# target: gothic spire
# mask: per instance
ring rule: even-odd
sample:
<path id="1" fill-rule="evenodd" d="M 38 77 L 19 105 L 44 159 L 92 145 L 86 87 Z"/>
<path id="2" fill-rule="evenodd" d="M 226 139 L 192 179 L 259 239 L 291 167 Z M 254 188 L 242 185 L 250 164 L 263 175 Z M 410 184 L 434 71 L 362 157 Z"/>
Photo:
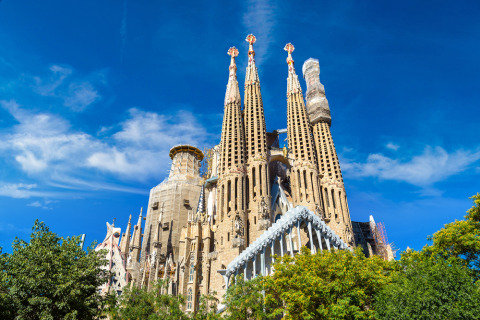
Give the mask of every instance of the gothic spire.
<path id="1" fill-rule="evenodd" d="M 196 212 L 195 219 L 196 221 L 200 220 L 202 222 L 205 215 L 204 195 L 205 191 L 204 192 L 205 186 L 206 185 L 202 185 L 202 187 L 200 193 L 199 199 Z"/>
<path id="2" fill-rule="evenodd" d="M 293 45 L 290 43 L 283 48 L 288 52 L 287 62 L 288 66 L 287 91 L 287 133 L 289 149 L 291 150 L 295 161 L 291 169 L 291 187 L 293 194 L 294 205 L 305 205 L 311 210 L 315 210 L 315 203 L 319 199 L 318 178 L 318 174 L 313 141 L 308 117 L 303 98 L 303 96 L 298 77 L 295 72 L 293 59 L 291 55 L 294 49 Z"/>
<path id="3" fill-rule="evenodd" d="M 241 101 L 237 78 L 236 77 L 236 70 L 235 57 L 238 56 L 238 51 L 235 47 L 231 47 L 228 51 L 227 54 L 231 56 L 231 60 L 229 68 L 229 76 L 225 98 L 224 117 L 222 129 L 221 148 L 221 164 L 220 162 L 221 173 L 225 173 L 226 171 L 245 165 L 244 148 L 244 134 L 241 110 Z"/>
<path id="4" fill-rule="evenodd" d="M 287 96 L 291 95 L 291 94 L 299 92 L 301 93 L 302 92 L 298 77 L 295 71 L 294 65 L 294 61 L 291 54 L 295 49 L 293 45 L 289 42 L 284 48 L 284 50 L 288 52 L 287 62 L 288 66 L 287 90 Z"/>
<path id="5" fill-rule="evenodd" d="M 236 66 L 235 59 L 238 55 L 238 51 L 235 47 L 231 47 L 228 51 L 227 54 L 231 56 L 231 60 L 229 68 L 229 78 L 226 91 L 225 100 L 225 105 L 232 102 L 240 102 L 240 95 L 236 73 L 237 68 Z"/>
<path id="6" fill-rule="evenodd" d="M 131 220 L 132 216 L 130 215 L 126 230 L 122 237 L 120 245 L 120 249 L 123 254 L 127 254 L 129 249 L 131 232 Z"/>
<path id="7" fill-rule="evenodd" d="M 254 83 L 255 82 L 259 82 L 259 78 L 257 68 L 255 64 L 255 52 L 253 49 L 253 45 L 256 41 L 256 39 L 254 35 L 253 34 L 249 34 L 246 39 L 246 40 L 249 44 L 248 57 L 248 63 L 246 71 L 245 84 L 245 85 Z"/>
<path id="8" fill-rule="evenodd" d="M 134 228 L 133 237 L 131 247 L 133 251 L 132 253 L 134 262 L 138 262 L 140 257 L 140 252 L 142 237 L 142 216 L 143 206 L 140 211 L 140 215 L 139 216 L 138 221 Z"/>

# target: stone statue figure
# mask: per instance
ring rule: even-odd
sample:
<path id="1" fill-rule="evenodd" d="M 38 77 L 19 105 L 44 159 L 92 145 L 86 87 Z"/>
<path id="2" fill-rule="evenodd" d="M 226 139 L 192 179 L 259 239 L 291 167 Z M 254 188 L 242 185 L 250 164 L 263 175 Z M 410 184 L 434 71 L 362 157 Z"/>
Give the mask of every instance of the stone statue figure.
<path id="1" fill-rule="evenodd" d="M 265 203 L 265 198 L 262 196 L 259 206 L 259 209 L 260 215 L 262 219 L 267 219 L 268 217 L 268 206 L 266 202 Z"/>
<path id="2" fill-rule="evenodd" d="M 151 262 L 151 267 L 154 267 L 156 260 L 157 251 L 155 250 L 154 250 L 150 258 L 151 259 L 150 264 Z"/>
<path id="3" fill-rule="evenodd" d="M 239 215 L 237 214 L 234 221 L 234 229 L 236 234 L 240 236 L 243 236 L 243 223 Z"/>

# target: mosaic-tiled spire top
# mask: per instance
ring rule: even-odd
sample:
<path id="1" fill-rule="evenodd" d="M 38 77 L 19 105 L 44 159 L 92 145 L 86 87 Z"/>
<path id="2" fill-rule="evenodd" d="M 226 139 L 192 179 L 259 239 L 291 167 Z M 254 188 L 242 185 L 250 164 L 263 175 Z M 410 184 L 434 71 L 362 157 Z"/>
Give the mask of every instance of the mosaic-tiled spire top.
<path id="1" fill-rule="evenodd" d="M 259 82 L 258 72 L 255 63 L 255 52 L 253 49 L 253 45 L 256 41 L 255 35 L 249 34 L 246 39 L 246 40 L 249 44 L 248 57 L 248 63 L 246 72 L 245 85 L 254 83 L 255 82 Z"/>
<path id="2" fill-rule="evenodd" d="M 235 47 L 231 47 L 228 51 L 227 54 L 231 56 L 231 60 L 229 68 L 229 78 L 225 98 L 225 104 L 232 102 L 240 102 L 240 95 L 236 73 L 237 68 L 235 61 L 235 57 L 237 57 L 239 52 Z"/>
<path id="3" fill-rule="evenodd" d="M 288 56 L 286 60 L 288 65 L 287 91 L 287 96 L 291 95 L 291 94 L 299 92 L 301 93 L 302 92 L 298 77 L 295 71 L 294 65 L 294 61 L 291 54 L 294 50 L 294 46 L 290 43 L 288 43 L 284 48 L 284 50 L 288 52 Z"/>

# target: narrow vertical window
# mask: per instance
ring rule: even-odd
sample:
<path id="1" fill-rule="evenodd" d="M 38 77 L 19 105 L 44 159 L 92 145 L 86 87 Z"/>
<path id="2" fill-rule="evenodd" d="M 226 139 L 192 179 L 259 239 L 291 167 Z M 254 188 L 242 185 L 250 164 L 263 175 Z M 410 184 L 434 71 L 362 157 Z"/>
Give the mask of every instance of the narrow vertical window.
<path id="1" fill-rule="evenodd" d="M 187 310 L 191 310 L 192 308 L 193 294 L 193 290 L 190 288 L 189 287 L 187 294 Z"/>
<path id="2" fill-rule="evenodd" d="M 231 210 L 231 206 L 230 208 L 231 202 L 231 181 L 229 180 L 227 184 L 227 209 L 228 207 L 227 211 L 230 212 Z"/>
<path id="3" fill-rule="evenodd" d="M 249 203 L 250 197 L 249 199 L 250 194 L 249 193 L 250 189 L 249 178 L 247 174 L 246 181 L 246 206 L 247 210 L 249 207 Z"/>
<path id="4" fill-rule="evenodd" d="M 235 211 L 239 210 L 238 209 L 238 192 L 237 194 L 238 188 L 238 178 L 239 177 L 235 178 L 235 194 L 234 192 L 235 196 L 234 198 L 235 200 Z"/>
<path id="5" fill-rule="evenodd" d="M 332 199 L 332 201 L 334 209 L 336 209 L 335 196 L 333 188 L 331 191 Z"/>
<path id="6" fill-rule="evenodd" d="M 193 282 L 194 276 L 194 264 L 192 261 L 190 265 L 189 276 L 189 282 Z"/>
<path id="7" fill-rule="evenodd" d="M 327 189 L 325 187 L 324 191 L 325 193 L 325 197 L 327 204 L 327 206 L 330 207 L 330 205 L 328 193 Z"/>
<path id="8" fill-rule="evenodd" d="M 262 188 L 262 166 L 259 166 L 259 185 L 260 195 L 261 197 L 263 193 Z"/>
<path id="9" fill-rule="evenodd" d="M 253 167 L 252 170 L 252 179 L 253 195 L 253 200 L 255 200 L 256 196 L 256 176 L 255 167 Z"/>

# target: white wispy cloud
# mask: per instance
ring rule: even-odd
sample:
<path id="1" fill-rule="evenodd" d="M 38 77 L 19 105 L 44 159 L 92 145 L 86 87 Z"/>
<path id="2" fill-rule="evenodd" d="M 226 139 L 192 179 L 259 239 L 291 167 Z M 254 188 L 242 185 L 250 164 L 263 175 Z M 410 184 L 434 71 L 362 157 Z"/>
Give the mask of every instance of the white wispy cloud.
<path id="1" fill-rule="evenodd" d="M 245 6 L 246 6 L 242 21 L 247 33 L 252 33 L 257 37 L 257 41 L 255 44 L 256 57 L 261 61 L 265 61 L 269 55 L 269 47 L 274 41 L 274 29 L 276 24 L 277 14 L 276 3 L 275 1 L 261 0 L 249 0 L 244 2 Z"/>
<path id="2" fill-rule="evenodd" d="M 205 129 L 198 121 L 192 113 L 185 111 L 180 111 L 174 115 L 164 115 L 156 113 L 143 111 L 133 107 L 129 112 L 129 118 L 120 124 L 122 130 L 113 134 L 114 144 L 109 148 L 93 154 L 88 158 L 88 165 L 102 170 L 127 176 L 137 177 L 152 174 L 160 168 L 151 164 L 156 163 L 162 164 L 163 170 L 167 169 L 164 164 L 169 163 L 168 152 L 172 146 L 182 143 L 201 145 L 206 141 L 208 135 Z"/>
<path id="3" fill-rule="evenodd" d="M 1 196 L 5 196 L 13 198 L 28 198 L 36 194 L 36 192 L 32 189 L 36 188 L 36 184 L 13 183 L 1 183 L 0 186 L 0 194 Z"/>
<path id="4" fill-rule="evenodd" d="M 388 142 L 390 143 L 387 143 L 385 147 L 388 149 L 395 151 L 397 151 L 400 147 L 399 145 L 392 142 Z"/>
<path id="5" fill-rule="evenodd" d="M 54 65 L 49 68 L 52 74 L 43 79 L 37 76 L 34 77 L 35 84 L 34 91 L 41 95 L 46 96 L 55 96 L 55 91 L 65 80 L 68 76 L 72 74 L 72 68 L 56 65 Z"/>
<path id="6" fill-rule="evenodd" d="M 45 199 L 43 200 L 38 200 L 27 204 L 27 206 L 44 209 L 46 210 L 50 210 L 53 208 L 49 205 L 56 202 L 58 202 L 59 201 Z"/>
<path id="7" fill-rule="evenodd" d="M 73 111 L 78 112 L 85 110 L 90 105 L 100 100 L 101 96 L 96 88 L 94 87 L 93 82 L 97 82 L 101 83 L 103 79 L 102 73 L 97 72 L 87 76 L 81 77 L 73 77 L 74 73 L 73 69 L 67 66 L 52 65 L 49 69 L 51 73 L 50 75 L 42 77 L 37 76 L 33 77 L 35 84 L 33 88 L 35 92 L 43 96 L 55 97 L 62 100 L 64 106 L 69 108 Z"/>
<path id="8" fill-rule="evenodd" d="M 105 182 L 112 176 L 123 181 L 145 181 L 154 177 L 162 177 L 169 166 L 170 160 L 167 152 L 175 144 L 186 143 L 203 145 L 208 138 L 207 132 L 192 113 L 185 111 L 179 111 L 175 114 L 169 115 L 143 111 L 137 108 L 129 109 L 125 120 L 116 125 L 101 138 L 73 129 L 70 123 L 62 117 L 49 113 L 28 111 L 13 100 L 8 101 L 0 100 L 0 106 L 9 112 L 19 123 L 0 133 L 0 157 L 15 161 L 21 170 L 33 181 L 39 181 L 55 189 L 86 190 L 96 190 L 100 189 L 136 193 L 142 193 L 146 190 Z M 0 195 L 19 198 L 40 197 L 46 194 L 36 190 L 38 184 L 19 184 L 11 183 L 0 186 Z"/>
<path id="9" fill-rule="evenodd" d="M 403 182 L 422 187 L 428 187 L 438 182 L 465 171 L 480 159 L 480 150 L 457 150 L 450 153 L 441 147 L 435 147 L 427 146 L 421 154 L 412 157 L 408 159 L 402 159 L 392 158 L 379 153 L 369 155 L 364 163 L 347 159 L 342 159 L 342 169 L 351 177 L 371 177 L 383 180 L 391 180 Z"/>

